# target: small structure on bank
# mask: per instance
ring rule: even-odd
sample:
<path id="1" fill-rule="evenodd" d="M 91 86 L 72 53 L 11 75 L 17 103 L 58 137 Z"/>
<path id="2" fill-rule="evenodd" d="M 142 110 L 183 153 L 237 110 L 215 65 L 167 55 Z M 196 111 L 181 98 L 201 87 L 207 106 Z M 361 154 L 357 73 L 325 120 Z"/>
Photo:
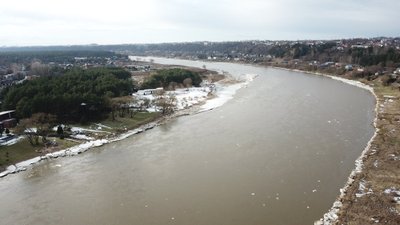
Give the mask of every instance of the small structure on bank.
<path id="1" fill-rule="evenodd" d="M 7 128 L 11 128 L 15 127 L 17 123 L 16 119 L 15 110 L 10 110 L 8 111 L 4 111 L 0 112 L 0 128 L 6 129 Z"/>

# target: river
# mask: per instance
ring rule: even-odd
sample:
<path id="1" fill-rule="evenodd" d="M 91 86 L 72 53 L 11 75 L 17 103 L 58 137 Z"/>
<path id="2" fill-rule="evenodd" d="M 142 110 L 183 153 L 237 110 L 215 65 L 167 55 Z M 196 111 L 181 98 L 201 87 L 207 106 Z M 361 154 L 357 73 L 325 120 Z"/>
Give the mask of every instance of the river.
<path id="1" fill-rule="evenodd" d="M 175 224 L 184 225 L 206 225 L 311 224 L 322 216 L 331 206 L 354 166 L 354 160 L 359 156 L 374 132 L 373 125 L 375 99 L 369 92 L 325 77 L 268 68 L 228 63 L 212 63 L 156 58 L 154 62 L 203 67 L 228 72 L 238 77 L 247 73 L 260 75 L 252 83 L 238 91 L 234 98 L 221 107 L 204 113 L 174 119 L 163 125 L 146 132 L 115 143 L 111 143 L 74 157 L 43 161 L 26 171 L 0 179 L 0 224 L 9 225 L 83 224 L 88 225 L 134 224 L 153 225 Z"/>

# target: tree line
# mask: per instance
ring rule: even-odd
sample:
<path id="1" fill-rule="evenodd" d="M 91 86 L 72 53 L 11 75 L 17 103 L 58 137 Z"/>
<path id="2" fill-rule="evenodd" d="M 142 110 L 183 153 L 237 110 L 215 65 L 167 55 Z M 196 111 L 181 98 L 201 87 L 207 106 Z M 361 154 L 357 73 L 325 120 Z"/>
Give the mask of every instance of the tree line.
<path id="1" fill-rule="evenodd" d="M 130 94 L 134 88 L 130 73 L 120 68 L 96 68 L 84 70 L 84 69 L 75 68 L 60 76 L 50 76 L 42 77 L 7 88 L 2 92 L 2 110 L 16 109 L 18 118 L 26 118 L 36 113 L 45 113 L 55 115 L 59 121 L 67 121 L 84 122 L 90 120 L 95 120 L 101 118 L 111 110 L 110 98 L 122 96 Z"/>
<path id="2" fill-rule="evenodd" d="M 143 84 L 141 85 L 141 89 L 151 89 L 155 88 L 162 87 L 167 90 L 171 86 L 191 86 L 191 85 L 195 86 L 199 86 L 202 81 L 202 79 L 199 73 L 185 69 L 177 68 L 172 69 L 168 69 L 160 70 L 145 80 Z"/>
<path id="3" fill-rule="evenodd" d="M 75 57 L 82 57 L 91 58 L 91 61 L 99 61 L 103 62 L 105 59 L 103 58 L 122 57 L 121 55 L 115 53 L 110 51 L 88 50 L 78 50 L 70 51 L 66 50 L 62 51 L 57 50 L 43 51 L 28 51 L 6 51 L 4 52 L 0 51 L 0 65 L 21 64 L 28 64 L 34 61 L 39 61 L 43 63 L 48 63 L 52 62 L 57 63 L 63 63 L 67 64 L 69 63 L 73 64 L 76 60 L 75 61 Z"/>

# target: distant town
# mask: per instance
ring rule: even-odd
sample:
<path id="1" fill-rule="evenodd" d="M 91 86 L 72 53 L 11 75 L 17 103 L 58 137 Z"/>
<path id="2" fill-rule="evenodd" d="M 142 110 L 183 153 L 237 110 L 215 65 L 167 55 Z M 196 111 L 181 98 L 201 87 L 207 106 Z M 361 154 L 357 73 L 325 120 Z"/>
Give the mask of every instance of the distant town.
<path id="1" fill-rule="evenodd" d="M 400 38 L 393 38 L 380 37 L 366 39 L 360 38 L 354 39 L 332 40 L 275 41 L 204 42 L 175 43 L 153 44 L 111 45 L 61 46 L 35 47 L 0 47 L 0 81 L 1 87 L 8 86 L 26 80 L 33 79 L 38 76 L 60 74 L 60 71 L 69 69 L 73 67 L 87 68 L 98 67 L 123 67 L 131 71 L 150 70 L 148 65 L 135 65 L 128 59 L 127 55 L 146 55 L 181 58 L 195 60 L 220 61 L 254 63 L 265 65 L 325 72 L 356 77 L 365 77 L 369 79 L 383 78 L 389 85 L 400 86 L 398 81 L 400 70 Z"/>

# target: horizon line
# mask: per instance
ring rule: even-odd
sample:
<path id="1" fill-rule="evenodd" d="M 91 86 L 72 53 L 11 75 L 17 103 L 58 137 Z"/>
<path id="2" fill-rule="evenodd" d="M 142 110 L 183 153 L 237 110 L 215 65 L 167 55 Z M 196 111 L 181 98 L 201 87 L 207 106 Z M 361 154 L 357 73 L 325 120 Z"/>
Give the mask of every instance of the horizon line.
<path id="1" fill-rule="evenodd" d="M 318 39 L 277 39 L 273 40 L 265 39 L 249 39 L 237 40 L 215 41 L 206 40 L 192 41 L 181 41 L 161 42 L 145 43 L 147 42 L 139 43 L 112 43 L 106 44 L 104 43 L 100 44 L 96 43 L 80 44 L 54 44 L 32 45 L 6 45 L 0 46 L 1 49 L 8 48 L 24 48 L 47 47 L 65 47 L 88 46 L 107 46 L 130 45 L 147 45 L 170 44 L 179 44 L 202 43 L 221 43 L 244 42 L 249 42 L 258 41 L 263 42 L 267 41 L 272 42 L 293 42 L 316 41 L 334 41 L 343 40 L 366 39 L 382 39 L 386 38 L 391 39 L 395 39 L 400 38 L 400 36 L 377 36 L 375 37 L 350 37 L 346 38 Z"/>

